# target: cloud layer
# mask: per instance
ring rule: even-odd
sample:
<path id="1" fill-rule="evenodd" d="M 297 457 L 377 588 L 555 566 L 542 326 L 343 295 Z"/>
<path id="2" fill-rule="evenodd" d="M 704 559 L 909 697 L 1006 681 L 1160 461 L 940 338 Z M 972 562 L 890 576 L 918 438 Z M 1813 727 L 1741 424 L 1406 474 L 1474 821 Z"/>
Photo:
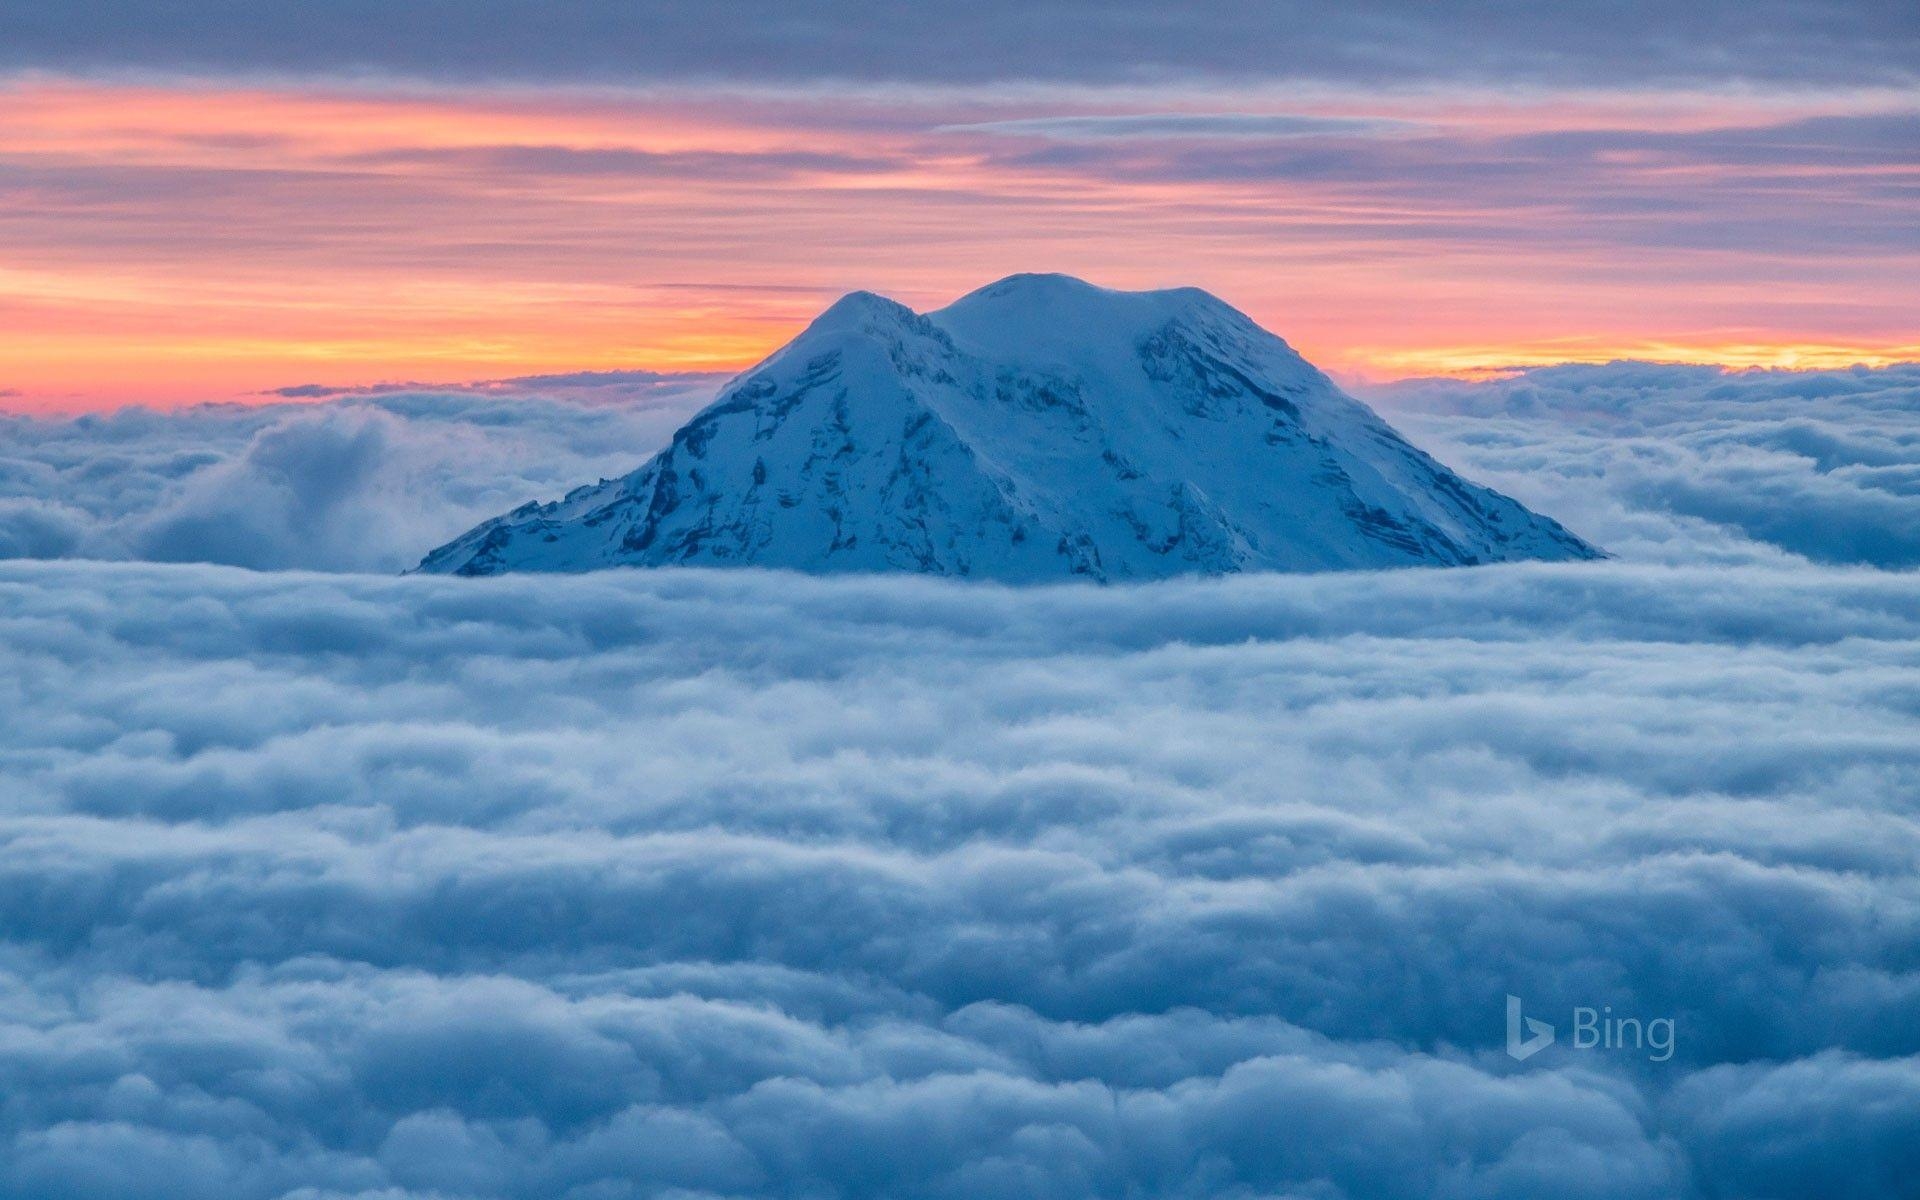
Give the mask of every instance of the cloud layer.
<path id="1" fill-rule="evenodd" d="M 1323 0 L 1260 5 L 1204 0 L 1175 7 L 1142 1 L 1050 0 L 1042 5 L 999 0 L 958 7 L 738 0 L 692 5 L 676 0 L 589 0 L 557 6 L 526 0 L 472 0 L 392 6 L 352 0 L 315 4 L 281 0 L 189 0 L 157 9 L 127 0 L 80 0 L 66 5 L 11 6 L 0 18 L 0 65 L 44 69 L 134 69 L 240 73 L 394 74 L 429 78 L 639 82 L 659 81 L 992 83 L 1157 81 L 1188 77 L 1377 83 L 1491 78 L 1614 87 L 1641 82 L 1912 83 L 1920 23 L 1900 0 L 1710 0 L 1681 7 L 1629 0 L 1574 6 L 1497 2 L 1444 6 L 1397 0 L 1360 7 Z"/>
<path id="2" fill-rule="evenodd" d="M 264 569 L 399 571 L 415 564 L 425 550 L 524 500 L 630 470 L 711 394 L 717 379 L 628 373 L 517 380 L 458 392 L 375 388 L 358 395 L 302 386 L 282 389 L 288 395 L 332 397 L 312 404 L 202 406 L 170 413 L 139 409 L 73 418 L 0 417 L 0 558 L 79 557 L 218 562 Z"/>
<path id="3" fill-rule="evenodd" d="M 1528 501 L 1548 504 L 1553 514 L 1618 555 L 1663 561 L 1769 561 L 1788 555 L 1825 563 L 1858 563 L 1898 568 L 1920 567 L 1920 366 L 1834 372 L 1724 371 L 1715 368 L 1641 363 L 1541 368 L 1498 382 L 1413 381 L 1375 390 L 1373 399 L 1437 456 Z"/>
<path id="4" fill-rule="evenodd" d="M 1912 576 L 1816 567 L 1529 567 L 1017 591 L 945 583 L 678 571 L 489 581 L 245 573 L 210 567 L 0 563 L 0 754 L 10 783 L 0 845 L 0 1191 L 84 1197 L 1161 1196 L 1902 1196 L 1920 1133 L 1920 832 L 1906 799 L 1920 784 L 1920 604 Z M 1572 1005 L 1678 1021 L 1672 1061 L 1570 1046 Z M 1561 1043 L 1522 1065 L 1500 1053 L 1505 993 L 1561 1026 Z"/>
<path id="5" fill-rule="evenodd" d="M 642 374 L 537 378 L 450 392 L 387 390 L 355 395 L 301 386 L 284 390 L 316 402 L 259 407 L 209 406 L 164 413 L 140 409 L 74 418 L 0 418 L 0 558 L 82 557 L 216 562 L 267 569 L 398 571 L 487 516 L 637 467 L 716 386 L 714 376 L 653 377 Z M 1622 363 L 1539 369 L 1491 383 L 1422 380 L 1373 389 L 1366 396 L 1422 446 L 1470 477 L 1506 491 L 1623 558 L 1650 562 L 1823 563 L 1909 568 L 1920 558 L 1920 367 L 1824 372 L 1729 372 L 1707 367 Z"/>
<path id="6" fill-rule="evenodd" d="M 1920 88 L 1673 90 L 1249 86 L 1190 81 L 1138 88 L 753 86 L 614 89 L 170 80 L 148 76 L 0 78 L 0 319 L 14 334 L 0 353 L 0 388 L 21 392 L 14 407 L 233 399 L 287 382 L 288 362 L 333 385 L 385 378 L 444 380 L 594 367 L 737 369 L 773 350 L 840 293 L 865 287 L 927 309 L 1014 270 L 1060 270 L 1124 288 L 1200 285 L 1229 299 L 1327 365 L 1399 376 L 1514 364 L 1647 356 L 1739 365 L 1882 363 L 1917 357 L 1911 281 L 1920 270 Z"/>
<path id="7" fill-rule="evenodd" d="M 1898 1197 L 1920 1164 L 1920 822 L 1920 591 L 1908 566 L 1920 560 L 1913 369 L 1794 375 L 1623 364 L 1537 370 L 1490 384 L 1415 381 L 1373 398 L 1439 456 L 1557 516 L 1622 556 L 1612 563 L 1017 590 L 940 582 L 686 571 L 470 581 L 125 562 L 0 562 L 0 1193 L 25 1196 L 410 1200 L 727 1196 Z M 584 375 L 435 392 L 288 390 L 310 403 L 7 421 L 0 429 L 0 550 L 10 556 L 212 559 L 252 566 L 392 571 L 451 526 L 637 462 L 711 382 Z M 1677 1023 L 1673 1058 L 1573 1045 L 1573 1008 Z M 1522 1065 L 1501 1051 L 1509 992 L 1561 1039 Z"/>

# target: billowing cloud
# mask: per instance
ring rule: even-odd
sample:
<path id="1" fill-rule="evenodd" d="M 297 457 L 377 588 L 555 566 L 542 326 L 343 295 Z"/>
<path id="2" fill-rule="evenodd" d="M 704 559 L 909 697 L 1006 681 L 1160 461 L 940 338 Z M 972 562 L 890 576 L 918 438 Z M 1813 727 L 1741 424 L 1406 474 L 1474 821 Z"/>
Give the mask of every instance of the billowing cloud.
<path id="1" fill-rule="evenodd" d="M 503 510 L 633 468 L 715 387 L 715 377 L 588 372 L 435 391 L 396 386 L 347 391 L 300 384 L 280 390 L 287 397 L 332 397 L 314 404 L 215 405 L 162 413 L 140 408 L 74 418 L 0 418 L 0 557 L 86 557 L 218 562 L 260 568 L 397 571 L 416 563 L 422 551 Z"/>
<path id="2" fill-rule="evenodd" d="M 0 562 L 0 1096 L 0 1192 L 99 1198 L 770 1196 L 1900 1197 L 1920 1138 L 1920 828 L 1902 799 L 1920 787 L 1920 598 L 1912 563 L 1915 372 L 1765 373 L 1618 363 L 1396 386 L 1375 399 L 1441 456 L 1563 518 L 1622 556 L 1602 564 L 1184 581 L 1147 587 L 1011 589 L 943 581 L 676 570 L 470 580 L 117 562 Z M 254 566 L 395 569 L 448 525 L 633 464 L 711 382 L 589 373 L 447 391 L 288 389 L 312 402 L 8 421 L 0 464 L 0 553 L 218 559 Z M 1671 1056 L 1580 1044 L 1575 1008 L 1675 1026 Z M 1508 993 L 1559 1037 L 1523 1064 L 1502 1052 Z"/>
<path id="3" fill-rule="evenodd" d="M 0 420 L 0 558 L 84 557 L 218 562 L 261 568 L 397 571 L 487 516 L 636 468 L 715 387 L 717 377 L 585 372 L 432 391 L 397 384 L 347 391 L 300 384 L 280 390 L 313 403 Z M 1708 367 L 1621 363 L 1533 370 L 1492 382 L 1417 380 L 1367 393 L 1418 444 L 1465 473 L 1515 495 L 1619 556 L 1637 561 L 1920 565 L 1920 368 L 1831 372 L 1728 372 Z"/>
<path id="4" fill-rule="evenodd" d="M 1053 0 L 1043 4 L 992 2 L 934 9 L 918 5 L 854 5 L 841 0 L 721 0 L 708 4 L 598 0 L 555 6 L 528 0 L 483 0 L 395 7 L 361 2 L 191 0 L 159 9 L 126 0 L 80 0 L 58 6 L 11 6 L 0 18 L 0 65 L 33 69 L 125 69 L 647 83 L 659 81 L 989 83 L 1159 82 L 1171 78 L 1389 83 L 1490 78 L 1610 86 L 1643 82 L 1912 83 L 1920 52 L 1920 23 L 1901 0 L 1720 0 L 1677 7 L 1636 0 L 1553 6 L 1509 2 L 1440 6 L 1404 0 L 1357 7 L 1325 0 L 1256 5 L 1214 0 L 1182 4 Z"/>
<path id="5" fill-rule="evenodd" d="M 827 579 L 691 570 L 488 580 L 268 574 L 158 564 L 0 563 L 0 665 L 9 801 L 0 832 L 0 1191 L 87 1197 L 1042 1196 L 1902 1196 L 1920 1137 L 1920 833 L 1904 801 L 1920 783 L 1913 687 L 1920 609 L 1912 576 L 1845 567 L 1652 567 L 1618 563 L 1016 590 L 921 579 Z M 1678 1023 L 1672 1058 L 1575 1045 L 1578 1005 Z M 1521 1064 L 1501 1052 L 1506 993 L 1559 1027 L 1559 1043 Z"/>
<path id="6" fill-rule="evenodd" d="M 1785 553 L 1827 563 L 1861 563 L 1906 569 L 1920 565 L 1920 366 L 1829 372 L 1729 371 L 1699 366 L 1617 363 L 1537 369 L 1491 383 L 1419 380 L 1375 390 L 1374 400 L 1440 457 L 1524 499 L 1548 503 L 1556 516 L 1617 554 L 1670 561 L 1765 561 Z"/>

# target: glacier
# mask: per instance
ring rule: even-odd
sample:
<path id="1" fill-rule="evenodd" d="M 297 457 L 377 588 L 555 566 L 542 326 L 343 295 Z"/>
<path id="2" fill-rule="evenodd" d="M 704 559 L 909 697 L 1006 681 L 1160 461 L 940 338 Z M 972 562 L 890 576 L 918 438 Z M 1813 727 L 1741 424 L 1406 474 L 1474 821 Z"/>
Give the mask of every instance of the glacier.
<path id="1" fill-rule="evenodd" d="M 490 520 L 425 556 L 419 571 L 470 575 L 664 565 L 752 565 L 820 573 L 911 572 L 1025 583 L 1080 577 L 1103 581 L 1256 571 L 1304 571 L 1595 559 L 1603 553 L 1552 520 L 1439 464 L 1251 318 L 1198 288 L 1123 293 L 1062 275 L 1018 274 L 925 315 L 867 291 L 841 297 L 786 346 L 733 381 L 638 470 Z"/>

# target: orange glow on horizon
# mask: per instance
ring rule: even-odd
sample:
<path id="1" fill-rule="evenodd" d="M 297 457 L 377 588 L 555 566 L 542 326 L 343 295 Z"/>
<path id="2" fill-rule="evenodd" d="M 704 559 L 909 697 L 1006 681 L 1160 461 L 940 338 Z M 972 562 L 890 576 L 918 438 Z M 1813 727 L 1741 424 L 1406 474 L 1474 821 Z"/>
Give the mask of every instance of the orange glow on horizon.
<path id="1" fill-rule="evenodd" d="M 739 370 L 775 348 L 841 291 L 868 287 L 923 310 L 1013 270 L 1065 270 L 1113 287 L 1206 286 L 1325 366 L 1372 377 L 1487 374 L 1525 365 L 1631 357 L 1743 366 L 1829 367 L 1920 359 L 1911 208 L 1917 156 L 1839 161 L 1700 152 L 1670 138 L 1897 102 L 1878 96 L 1801 107 L 1724 97 L 1238 98 L 1241 108 L 1398 122 L 1376 138 L 1341 143 L 1153 138 L 1079 142 L 997 131 L 993 122 L 1032 116 L 1035 104 L 930 97 L 375 93 L 160 88 L 39 80 L 0 87 L 0 408 L 49 409 L 240 399 L 294 384 L 440 383 L 579 370 Z M 1069 116 L 1138 111 L 1145 100 L 1072 96 L 1046 107 Z M 1160 97 L 1159 112 L 1215 113 L 1232 97 Z M 1545 134 L 1588 139 L 1631 127 L 1619 146 L 1563 150 Z M 1778 246 L 1771 230 L 1797 218 L 1813 232 Z M 1577 171 L 1525 155 L 1573 154 Z"/>
<path id="2" fill-rule="evenodd" d="M 1422 376 L 1470 379 L 1496 377 L 1529 368 L 1567 364 L 1597 364 L 1624 360 L 1716 366 L 1731 370 L 1770 369 L 1797 371 L 1841 370 L 1854 367 L 1880 368 L 1920 361 L 1920 343 L 1891 346 L 1854 346 L 1811 343 L 1763 344 L 1712 341 L 1690 342 L 1636 342 L 1609 344 L 1581 339 L 1546 344 L 1394 350 L 1374 353 L 1349 352 L 1356 373 L 1388 379 Z"/>

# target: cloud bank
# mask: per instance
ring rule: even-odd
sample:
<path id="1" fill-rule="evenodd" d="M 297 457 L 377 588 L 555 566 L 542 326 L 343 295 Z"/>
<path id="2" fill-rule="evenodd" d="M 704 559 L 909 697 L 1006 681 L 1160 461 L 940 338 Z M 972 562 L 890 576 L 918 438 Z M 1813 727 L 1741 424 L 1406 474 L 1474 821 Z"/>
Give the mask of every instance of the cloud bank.
<path id="1" fill-rule="evenodd" d="M 407 76 L 429 78 L 631 83 L 717 80 L 755 84 L 836 81 L 955 84 L 1156 82 L 1186 78 L 1401 84 L 1434 80 L 1546 81 L 1561 86 L 1744 81 L 1811 84 L 1913 83 L 1920 54 L 1920 22 L 1901 0 L 1708 0 L 1681 7 L 1631 0 L 1554 7 L 1511 1 L 1443 6 L 1396 0 L 1358 7 L 1321 0 L 1262 5 L 1206 0 L 1174 7 L 1141 1 L 1052 0 L 1039 4 L 995 0 L 966 6 L 856 5 L 840 0 L 722 0 L 698 6 L 670 0 L 586 0 L 557 6 L 528 0 L 472 0 L 392 6 L 352 0 L 315 4 L 283 0 L 183 0 L 160 9 L 128 0 L 77 0 L 65 5 L 16 5 L 0 11 L 0 64 L 17 68 Z"/>
<path id="2" fill-rule="evenodd" d="M 715 388 L 717 377 L 590 374 L 478 385 L 464 392 L 375 389 L 358 395 L 296 385 L 282 392 L 316 402 L 258 407 L 210 406 L 163 413 L 140 409 L 74 418 L 0 418 L 0 558 L 93 558 L 215 562 L 266 569 L 398 571 L 485 517 L 638 467 Z M 1490 383 L 1419 380 L 1363 393 L 1420 445 L 1470 477 L 1506 491 L 1624 559 L 1652 562 L 1821 563 L 1910 568 L 1920 558 L 1920 367 L 1820 372 L 1729 372 L 1709 367 L 1622 363 L 1538 369 Z"/>
<path id="3" fill-rule="evenodd" d="M 264 569 L 399 571 L 416 563 L 424 550 L 524 501 L 629 470 L 711 394 L 718 380 L 709 376 L 656 376 L 641 372 L 531 378 L 455 391 L 383 387 L 351 392 L 302 385 L 280 390 L 283 396 L 329 398 L 313 404 L 216 405 L 163 413 L 139 408 L 73 418 L 0 417 L 0 558 L 76 557 L 218 562 Z"/>
<path id="4" fill-rule="evenodd" d="M 1776 562 L 1784 557 L 1900 568 L 1920 567 L 1920 365 L 1830 372 L 1745 371 L 1671 364 L 1615 363 L 1534 369 L 1491 384 L 1422 379 L 1370 390 L 1367 396 L 1437 457 L 1530 503 L 1539 500 L 1556 517 L 1619 556 L 1656 561 Z"/>
<path id="5" fill-rule="evenodd" d="M 0 1193 L 22 1196 L 332 1200 L 657 1197 L 1771 1197 L 1908 1195 L 1920 1156 L 1920 701 L 1920 589 L 1909 566 L 1919 559 L 1914 368 L 1797 375 L 1617 363 L 1538 370 L 1486 385 L 1416 380 L 1371 398 L 1437 455 L 1559 517 L 1622 556 L 1605 564 L 1188 581 L 1146 587 L 1009 589 L 935 581 L 677 570 L 483 581 L 391 576 L 448 526 L 633 465 L 697 402 L 706 380 L 591 376 L 350 395 L 293 387 L 308 403 L 6 420 L 0 438 L 0 824 Z M 1676 1022 L 1672 1059 L 1573 1045 L 1574 1007 Z M 1502 1052 L 1509 992 L 1561 1039 L 1522 1064 Z M 201 563 L 17 561 L 94 556 L 309 568 L 263 574 Z"/>
<path id="6" fill-rule="evenodd" d="M 1920 832 L 1906 799 L 1920 786 L 1920 596 L 1910 575 L 1818 566 L 1678 568 L 1617 563 L 1047 589 L 683 571 L 467 581 L 91 563 L 0 563 L 0 750 L 10 794 L 0 832 L 0 1192 L 80 1197 L 1155 1196 L 1686 1197 L 1908 1194 L 1920 1130 Z M 1678 1022 L 1672 1060 L 1558 1045 L 1519 1065 L 1500 1051 L 1505 993 L 1551 1020 L 1582 1004 Z"/>
<path id="7" fill-rule="evenodd" d="M 1605 357 L 1653 357 L 1741 365 L 1824 365 L 1920 358 L 1911 312 L 1920 234 L 1920 88 L 1838 91 L 1756 88 L 1618 94 L 1607 90 L 1276 86 L 1181 83 L 1139 88 L 746 86 L 601 89 L 319 83 L 270 78 L 182 80 L 140 72 L 90 80 L 36 74 L 0 84 L 0 241 L 13 343 L 0 364 L 0 387 L 21 391 L 19 407 L 236 398 L 285 382 L 288 362 L 311 362 L 334 383 L 378 377 L 443 379 L 588 366 L 736 368 L 780 344 L 838 294 L 865 287 L 927 309 L 1014 270 L 1054 269 L 1128 288 L 1197 284 L 1225 297 L 1333 365 L 1396 375 Z"/>

